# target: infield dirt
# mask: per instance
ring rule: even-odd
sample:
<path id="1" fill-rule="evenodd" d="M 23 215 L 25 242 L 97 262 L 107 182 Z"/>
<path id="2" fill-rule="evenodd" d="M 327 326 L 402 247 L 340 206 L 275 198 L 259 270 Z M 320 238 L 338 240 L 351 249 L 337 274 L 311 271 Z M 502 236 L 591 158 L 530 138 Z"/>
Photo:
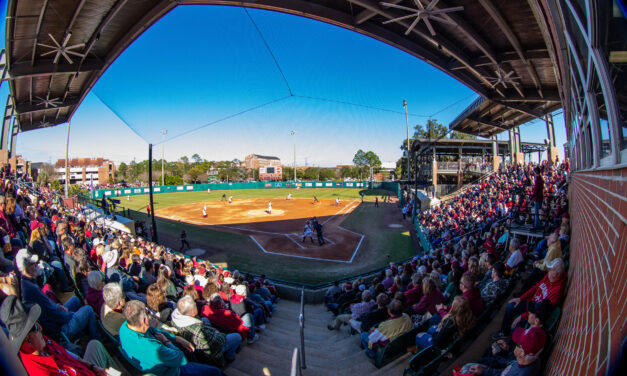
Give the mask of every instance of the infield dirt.
<path id="1" fill-rule="evenodd" d="M 260 252 L 312 259 L 343 262 L 352 262 L 365 235 L 351 231 L 340 226 L 345 217 L 360 205 L 360 200 L 343 201 L 337 206 L 334 200 L 321 199 L 315 204 L 312 199 L 294 198 L 290 200 L 258 198 L 235 200 L 230 204 L 225 201 L 203 201 L 172 206 L 156 210 L 155 215 L 160 217 L 223 231 L 247 235 L 257 244 Z M 319 246 L 314 232 L 314 243 L 309 240 L 303 243 L 302 238 L 305 222 L 315 216 L 323 226 L 325 245 Z M 268 212 L 268 201 L 272 201 L 272 213 Z M 206 206 L 207 216 L 202 216 L 203 206 Z"/>

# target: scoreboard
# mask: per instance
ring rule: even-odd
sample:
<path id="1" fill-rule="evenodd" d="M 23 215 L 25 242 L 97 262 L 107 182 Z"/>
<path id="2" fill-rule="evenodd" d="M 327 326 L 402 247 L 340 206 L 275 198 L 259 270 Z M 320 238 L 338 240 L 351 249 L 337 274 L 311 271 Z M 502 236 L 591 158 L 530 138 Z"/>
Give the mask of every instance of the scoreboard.
<path id="1" fill-rule="evenodd" d="M 282 168 L 280 167 L 260 167 L 259 170 L 259 179 L 262 181 L 268 181 L 281 180 L 282 178 Z"/>

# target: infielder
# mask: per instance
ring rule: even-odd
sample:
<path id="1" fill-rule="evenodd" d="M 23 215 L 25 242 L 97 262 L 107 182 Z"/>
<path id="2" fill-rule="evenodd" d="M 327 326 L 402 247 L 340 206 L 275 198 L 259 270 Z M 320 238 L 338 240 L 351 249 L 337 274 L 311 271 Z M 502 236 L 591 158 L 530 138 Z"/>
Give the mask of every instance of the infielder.
<path id="1" fill-rule="evenodd" d="M 272 208 L 272 204 L 270 200 L 268 203 L 268 214 L 271 214 Z"/>
<path id="2" fill-rule="evenodd" d="M 228 201 L 229 204 L 233 203 L 232 202 L 233 196 L 231 196 L 233 195 L 229 196 Z"/>
<path id="3" fill-rule="evenodd" d="M 337 198 L 335 200 L 335 205 L 338 206 L 340 205 L 340 200 L 341 199 Z"/>
<path id="4" fill-rule="evenodd" d="M 221 201 L 227 201 L 226 195 L 225 192 L 222 196 Z"/>
<path id="5" fill-rule="evenodd" d="M 314 194 L 313 196 L 313 203 L 315 204 L 317 202 L 319 203 L 320 202 L 316 196 Z"/>
<path id="6" fill-rule="evenodd" d="M 286 198 L 286 200 L 291 200 L 292 196 L 292 195 L 293 194 L 289 193 Z"/>
<path id="7" fill-rule="evenodd" d="M 207 216 L 207 210 L 206 205 L 204 205 L 202 210 L 202 214 L 203 218 L 206 218 Z"/>

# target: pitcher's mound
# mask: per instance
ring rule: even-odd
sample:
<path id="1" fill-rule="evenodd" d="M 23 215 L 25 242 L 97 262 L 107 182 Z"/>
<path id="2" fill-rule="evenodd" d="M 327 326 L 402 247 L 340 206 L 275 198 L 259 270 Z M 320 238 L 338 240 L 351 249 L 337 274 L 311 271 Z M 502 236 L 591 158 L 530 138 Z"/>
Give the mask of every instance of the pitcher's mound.
<path id="1" fill-rule="evenodd" d="M 271 215 L 272 216 L 280 216 L 286 213 L 282 210 L 278 209 L 273 209 L 270 215 L 269 212 L 268 214 L 267 209 L 256 209 L 248 211 L 248 214 L 255 217 L 266 217 Z"/>

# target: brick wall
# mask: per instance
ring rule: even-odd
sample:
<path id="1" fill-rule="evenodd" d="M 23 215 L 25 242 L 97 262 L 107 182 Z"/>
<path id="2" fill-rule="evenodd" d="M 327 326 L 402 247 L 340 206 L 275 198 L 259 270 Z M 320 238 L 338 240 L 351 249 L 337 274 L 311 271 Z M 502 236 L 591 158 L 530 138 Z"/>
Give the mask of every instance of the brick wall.
<path id="1" fill-rule="evenodd" d="M 562 318 L 555 338 L 556 342 L 546 368 L 547 375 L 607 375 L 617 364 L 621 344 L 627 333 L 626 287 L 627 283 L 627 167 L 617 169 L 589 172 L 577 172 L 572 174 L 569 194 L 572 220 L 568 293 L 564 301 Z"/>

